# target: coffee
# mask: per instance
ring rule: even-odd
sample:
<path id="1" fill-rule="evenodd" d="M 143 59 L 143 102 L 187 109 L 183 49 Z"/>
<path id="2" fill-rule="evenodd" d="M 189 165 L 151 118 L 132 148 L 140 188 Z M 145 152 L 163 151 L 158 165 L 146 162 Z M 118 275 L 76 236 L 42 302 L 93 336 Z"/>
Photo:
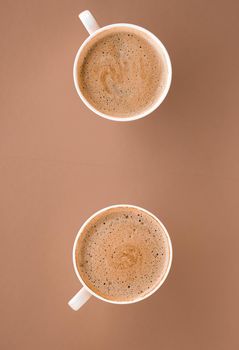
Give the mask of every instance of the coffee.
<path id="1" fill-rule="evenodd" d="M 130 207 L 116 207 L 108 210 L 98 215 L 87 224 L 79 238 L 76 247 L 75 254 L 75 258 L 78 271 L 86 285 L 96 293 L 106 299 L 116 301 L 133 301 L 141 298 L 150 293 L 160 282 L 164 276 L 169 265 L 170 253 L 170 249 L 168 239 L 164 229 L 158 221 L 151 215 L 141 210 Z"/>
<path id="2" fill-rule="evenodd" d="M 94 108 L 103 113 L 108 115 L 120 117 L 128 117 L 142 113 L 148 109 L 158 98 L 164 90 L 167 73 L 163 57 L 159 53 L 148 40 L 134 32 L 124 31 L 118 31 L 107 35 L 95 42 L 87 51 L 82 62 L 78 68 L 78 84 L 83 95 Z"/>

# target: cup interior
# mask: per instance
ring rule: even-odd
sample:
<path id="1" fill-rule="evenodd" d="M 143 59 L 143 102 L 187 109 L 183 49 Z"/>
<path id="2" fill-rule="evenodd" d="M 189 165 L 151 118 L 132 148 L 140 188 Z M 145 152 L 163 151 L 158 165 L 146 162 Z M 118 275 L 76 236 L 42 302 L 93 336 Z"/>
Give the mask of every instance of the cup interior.
<path id="1" fill-rule="evenodd" d="M 98 30 L 88 37 L 84 42 L 78 51 L 75 59 L 73 73 L 74 79 L 74 83 L 78 94 L 87 107 L 100 116 L 110 120 L 119 121 L 129 121 L 139 119 L 146 116 L 152 112 L 162 103 L 166 96 L 170 87 L 172 74 L 171 62 L 168 53 L 166 49 L 160 40 L 153 34 L 149 31 L 143 28 L 136 25 L 130 24 L 119 23 L 103 27 Z M 139 113 L 137 112 L 128 116 L 121 117 L 117 115 L 110 115 L 98 110 L 95 106 L 93 106 L 85 96 L 79 83 L 78 76 L 79 69 L 82 65 L 85 58 L 90 48 L 100 40 L 107 36 L 116 32 L 131 32 L 139 36 L 144 39 L 151 44 L 154 49 L 159 55 L 163 65 L 162 71 L 164 76 L 162 77 L 163 81 L 163 88 L 159 95 L 155 99 L 151 105 L 146 109 Z"/>
<path id="2" fill-rule="evenodd" d="M 138 302 L 147 298 L 158 290 L 162 285 L 167 277 L 171 267 L 172 261 L 172 246 L 169 234 L 168 234 L 167 230 L 163 224 L 155 215 L 144 209 L 140 207 L 132 205 L 123 204 L 121 205 L 116 205 L 105 208 L 98 211 L 91 216 L 81 227 L 75 239 L 73 250 L 73 263 L 75 272 L 81 283 L 90 293 L 99 299 L 110 303 L 119 304 L 129 304 L 133 303 Z M 163 229 L 164 235 L 167 241 L 168 249 L 169 253 L 167 267 L 164 272 L 164 274 L 156 286 L 147 293 L 132 300 L 122 301 L 110 299 L 106 298 L 92 290 L 85 282 L 83 277 L 77 267 L 76 254 L 77 249 L 78 241 L 83 238 L 85 231 L 93 221 L 96 222 L 97 218 L 113 210 L 121 209 L 124 208 L 129 208 L 144 212 L 158 222 L 159 226 Z"/>

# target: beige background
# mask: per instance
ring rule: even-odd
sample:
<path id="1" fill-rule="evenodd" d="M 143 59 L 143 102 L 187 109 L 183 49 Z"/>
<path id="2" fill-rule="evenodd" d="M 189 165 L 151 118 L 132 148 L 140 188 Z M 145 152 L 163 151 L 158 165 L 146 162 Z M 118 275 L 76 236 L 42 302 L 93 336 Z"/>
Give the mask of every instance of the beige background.
<path id="1" fill-rule="evenodd" d="M 218 1 L 168 0 L 128 1 L 25 0 L 21 1 L 2 1 L 0 15 L 1 105 L 0 128 L 0 263 L 1 275 L 0 314 L 0 348 L 4 350 L 47 350 L 110 349 L 219 350 L 239 348 L 238 322 L 239 295 L 238 268 L 239 222 L 238 218 L 239 198 L 239 172 L 238 149 L 239 145 L 238 70 L 238 4 L 236 0 Z M 87 217 L 96 210 L 108 205 L 122 202 L 136 204 L 145 207 L 160 217 L 170 232 L 174 248 L 174 258 L 172 270 L 164 286 L 148 300 L 131 306 L 115 306 L 93 299 L 77 313 L 70 310 L 66 302 L 80 287 L 71 263 L 71 250 L 77 230 Z M 156 34 L 168 48 L 173 63 L 173 85 L 163 105 L 148 118 L 130 123 L 120 124 L 104 120 L 94 115 L 82 104 L 73 87 L 72 70 L 74 56 L 87 34 L 76 16 L 87 7 L 92 11 L 101 25 L 117 22 L 130 22 L 144 26 Z"/>

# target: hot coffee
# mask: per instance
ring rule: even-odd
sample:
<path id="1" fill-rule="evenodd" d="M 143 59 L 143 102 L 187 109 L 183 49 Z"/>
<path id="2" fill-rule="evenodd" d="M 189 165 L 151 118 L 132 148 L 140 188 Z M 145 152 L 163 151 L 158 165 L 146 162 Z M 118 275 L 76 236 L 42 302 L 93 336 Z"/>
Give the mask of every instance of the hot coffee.
<path id="1" fill-rule="evenodd" d="M 132 301 L 140 299 L 154 290 L 163 278 L 169 265 L 170 255 L 170 251 L 169 242 L 165 230 L 159 222 L 152 216 L 148 213 L 132 207 L 117 207 L 109 209 L 93 218 L 84 229 L 77 242 L 75 253 L 76 266 L 85 284 L 94 292 L 106 299 L 116 301 Z"/>
<path id="2" fill-rule="evenodd" d="M 103 113 L 108 115 L 120 117 L 127 117 L 142 113 L 148 109 L 157 100 L 164 90 L 168 72 L 163 57 L 148 40 L 134 31 L 121 31 L 117 31 L 107 35 L 95 42 L 87 51 L 82 62 L 78 68 L 78 84 L 83 95 L 86 99 L 94 108 Z"/>

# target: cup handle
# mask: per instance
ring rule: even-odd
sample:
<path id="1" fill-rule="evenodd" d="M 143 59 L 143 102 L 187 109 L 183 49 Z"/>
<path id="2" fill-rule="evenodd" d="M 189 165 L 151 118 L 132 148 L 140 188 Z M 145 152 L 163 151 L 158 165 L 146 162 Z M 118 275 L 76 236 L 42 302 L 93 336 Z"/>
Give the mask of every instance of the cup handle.
<path id="1" fill-rule="evenodd" d="M 68 304 L 72 309 L 76 311 L 80 309 L 89 299 L 92 295 L 84 286 L 68 303 Z"/>
<path id="2" fill-rule="evenodd" d="M 89 10 L 85 10 L 79 14 L 79 17 L 82 23 L 88 32 L 90 34 L 91 34 L 96 31 L 96 30 L 100 28 L 94 17 Z"/>

